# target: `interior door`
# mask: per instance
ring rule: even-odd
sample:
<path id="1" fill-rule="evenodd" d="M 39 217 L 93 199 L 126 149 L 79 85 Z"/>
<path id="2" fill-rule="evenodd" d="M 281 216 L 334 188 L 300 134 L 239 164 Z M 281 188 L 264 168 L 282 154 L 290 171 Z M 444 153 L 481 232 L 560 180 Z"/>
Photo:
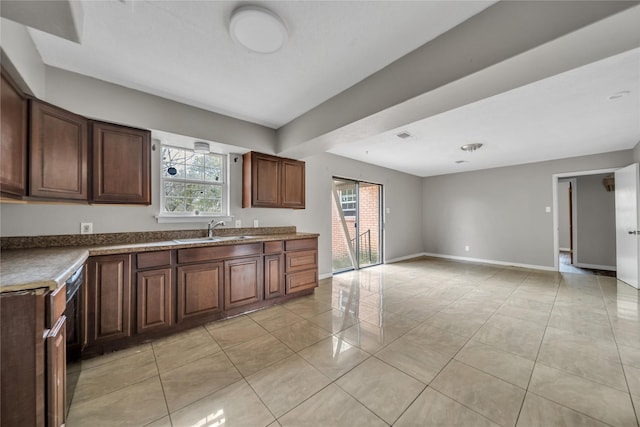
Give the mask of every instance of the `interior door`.
<path id="1" fill-rule="evenodd" d="M 616 240 L 617 274 L 618 279 L 636 288 L 639 288 L 640 258 L 640 216 L 638 208 L 640 180 L 639 164 L 635 163 L 615 172 L 615 193 L 616 215 Z"/>

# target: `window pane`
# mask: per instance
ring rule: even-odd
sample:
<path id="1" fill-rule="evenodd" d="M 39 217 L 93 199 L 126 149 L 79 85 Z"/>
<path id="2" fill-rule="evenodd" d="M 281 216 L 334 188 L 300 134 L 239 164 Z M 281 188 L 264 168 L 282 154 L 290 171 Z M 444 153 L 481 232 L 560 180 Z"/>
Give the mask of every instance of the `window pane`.
<path id="1" fill-rule="evenodd" d="M 200 167 L 191 165 L 187 165 L 186 172 L 186 178 L 190 180 L 197 180 L 201 181 L 204 180 L 204 169 Z"/>
<path id="2" fill-rule="evenodd" d="M 180 182 L 164 181 L 164 192 L 165 196 L 172 197 L 178 197 L 184 195 L 185 188 L 185 184 Z"/>
<path id="3" fill-rule="evenodd" d="M 214 168 L 221 169 L 222 167 L 222 157 L 217 155 L 211 154 L 205 157 L 205 167 L 210 168 Z"/>
<path id="4" fill-rule="evenodd" d="M 184 199 L 180 198 L 176 198 L 169 197 L 165 198 L 165 211 L 170 212 L 185 212 Z"/>
<path id="5" fill-rule="evenodd" d="M 223 182 L 223 179 L 222 174 L 220 169 L 210 168 L 208 168 L 204 170 L 205 175 L 205 179 L 206 181 L 215 182 Z"/>
<path id="6" fill-rule="evenodd" d="M 210 199 L 217 198 L 221 198 L 222 196 L 222 186 L 207 185 L 204 190 L 205 192 L 204 194 L 206 198 Z"/>

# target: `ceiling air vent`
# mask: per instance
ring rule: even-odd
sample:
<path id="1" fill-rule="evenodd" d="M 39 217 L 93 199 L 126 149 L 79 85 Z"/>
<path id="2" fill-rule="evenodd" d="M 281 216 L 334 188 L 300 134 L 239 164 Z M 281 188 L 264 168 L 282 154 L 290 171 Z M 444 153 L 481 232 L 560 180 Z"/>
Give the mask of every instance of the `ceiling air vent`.
<path id="1" fill-rule="evenodd" d="M 402 131 L 402 132 L 396 134 L 395 136 L 400 139 L 405 140 L 414 138 L 414 135 L 413 135 L 406 131 Z"/>

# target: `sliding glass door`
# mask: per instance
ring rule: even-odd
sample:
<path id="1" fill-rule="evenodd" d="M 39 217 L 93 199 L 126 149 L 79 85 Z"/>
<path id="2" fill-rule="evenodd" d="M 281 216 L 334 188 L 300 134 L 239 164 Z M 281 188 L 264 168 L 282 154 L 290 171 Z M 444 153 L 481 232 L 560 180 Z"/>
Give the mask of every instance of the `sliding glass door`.
<path id="1" fill-rule="evenodd" d="M 382 226 L 381 217 L 382 185 L 340 178 L 333 178 L 332 189 L 332 267 L 334 273 L 349 270 L 380 264 L 382 260 Z"/>

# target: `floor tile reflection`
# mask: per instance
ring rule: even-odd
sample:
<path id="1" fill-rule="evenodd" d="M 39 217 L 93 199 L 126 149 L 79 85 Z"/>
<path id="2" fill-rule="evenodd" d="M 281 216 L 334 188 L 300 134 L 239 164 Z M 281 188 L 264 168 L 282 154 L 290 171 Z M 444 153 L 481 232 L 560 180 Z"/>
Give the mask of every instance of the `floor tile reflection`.
<path id="1" fill-rule="evenodd" d="M 87 360 L 72 367 L 78 380 L 67 422 L 68 427 L 120 425 L 166 427 L 231 425 L 248 426 L 541 426 L 637 426 L 640 401 L 640 308 L 638 291 L 610 277 L 531 270 L 425 258 L 344 273 L 322 281 L 312 295 L 224 321 L 214 322 L 130 349 Z"/>

